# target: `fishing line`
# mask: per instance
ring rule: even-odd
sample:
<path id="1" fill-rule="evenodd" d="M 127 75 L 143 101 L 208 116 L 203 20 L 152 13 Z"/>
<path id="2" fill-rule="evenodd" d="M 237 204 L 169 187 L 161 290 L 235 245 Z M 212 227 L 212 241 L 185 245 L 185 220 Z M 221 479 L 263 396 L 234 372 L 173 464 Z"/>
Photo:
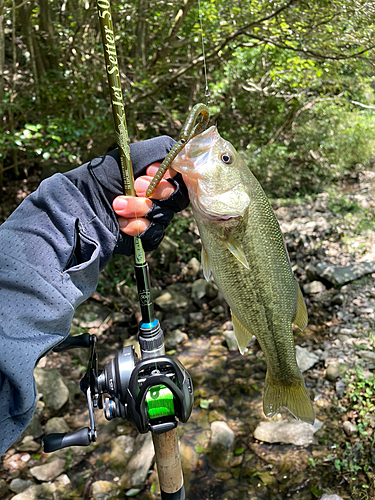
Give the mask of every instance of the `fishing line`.
<path id="1" fill-rule="evenodd" d="M 205 49 L 204 41 L 203 28 L 202 17 L 201 4 L 200 0 L 198 0 L 199 20 L 200 24 L 201 42 L 202 46 L 203 62 L 205 81 L 205 89 L 206 105 L 209 106 L 210 100 L 210 96 L 211 96 L 208 85 L 207 70 L 206 60 Z"/>

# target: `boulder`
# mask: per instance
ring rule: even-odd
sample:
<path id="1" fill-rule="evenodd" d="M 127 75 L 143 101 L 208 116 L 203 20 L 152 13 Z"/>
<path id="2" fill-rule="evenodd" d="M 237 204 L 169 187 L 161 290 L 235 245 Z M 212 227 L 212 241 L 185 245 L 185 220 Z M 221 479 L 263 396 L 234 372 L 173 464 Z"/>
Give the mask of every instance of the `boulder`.
<path id="1" fill-rule="evenodd" d="M 232 457 L 233 452 L 234 440 L 235 435 L 226 422 L 222 421 L 215 421 L 211 423 L 211 453 L 210 458 L 212 462 L 216 466 L 222 467 L 226 467 Z"/>
<path id="2" fill-rule="evenodd" d="M 68 400 L 69 396 L 69 391 L 59 371 L 55 369 L 46 369 L 36 368 L 34 371 L 34 375 L 36 382 L 38 392 L 42 394 L 42 398 L 46 406 L 46 408 L 55 411 L 63 407 Z"/>
<path id="3" fill-rule="evenodd" d="M 112 448 L 109 459 L 109 465 L 111 469 L 116 473 L 121 474 L 125 471 L 128 463 L 133 451 L 134 447 L 134 438 L 130 436 L 126 435 L 121 435 L 114 439 L 112 443 Z"/>
<path id="4" fill-rule="evenodd" d="M 45 428 L 45 434 L 56 433 L 62 433 L 69 432 L 69 428 L 64 418 L 60 417 L 53 417 L 47 421 Z"/>
<path id="5" fill-rule="evenodd" d="M 319 357 L 317 355 L 305 348 L 299 347 L 301 346 L 295 345 L 297 363 L 302 373 L 306 371 L 312 367 L 319 361 Z"/>
<path id="6" fill-rule="evenodd" d="M 143 486 L 154 457 L 154 449 L 152 441 L 151 433 L 147 433 L 138 435 L 135 441 L 134 449 L 126 470 L 121 479 L 121 483 L 124 488 L 134 488 Z"/>
<path id="7" fill-rule="evenodd" d="M 62 474 L 65 469 L 65 460 L 61 459 L 62 458 L 57 458 L 57 459 L 39 466 L 36 466 L 30 469 L 30 472 L 37 480 L 46 482 L 51 481 Z"/>
<path id="8" fill-rule="evenodd" d="M 257 440 L 269 443 L 275 443 L 294 444 L 300 446 L 312 444 L 314 439 L 313 437 L 315 433 L 322 427 L 323 423 L 318 420 L 315 420 L 315 424 L 311 425 L 307 423 L 298 421 L 284 422 L 261 422 L 255 430 L 254 432 L 254 436 Z"/>
<path id="9" fill-rule="evenodd" d="M 371 262 L 362 262 L 356 263 L 352 265 L 346 266 L 335 266 L 330 264 L 322 263 L 318 263 L 316 266 L 316 271 L 318 275 L 331 283 L 336 286 L 341 286 L 345 284 L 360 278 L 368 274 L 375 272 L 375 261 Z"/>
<path id="10" fill-rule="evenodd" d="M 303 289 L 304 293 L 310 295 L 320 293 L 326 290 L 326 288 L 322 282 L 318 281 L 311 281 L 313 282 L 309 283 L 303 285 Z"/>
<path id="11" fill-rule="evenodd" d="M 116 496 L 120 493 L 120 489 L 118 485 L 112 482 L 108 481 L 97 481 L 92 484 L 92 500 L 106 500 L 110 498 L 119 498 Z"/>

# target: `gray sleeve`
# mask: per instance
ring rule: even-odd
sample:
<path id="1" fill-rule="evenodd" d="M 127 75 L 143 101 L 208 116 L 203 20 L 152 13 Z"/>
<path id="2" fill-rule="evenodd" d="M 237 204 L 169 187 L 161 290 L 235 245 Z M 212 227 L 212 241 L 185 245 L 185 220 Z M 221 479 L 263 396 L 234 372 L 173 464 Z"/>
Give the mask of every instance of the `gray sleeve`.
<path id="1" fill-rule="evenodd" d="M 118 236 L 118 227 L 114 224 L 101 221 L 80 190 L 65 176 L 58 174 L 42 182 L 36 192 L 27 197 L 18 208 L 0 228 L 0 450 L 1 456 L 20 435 L 31 419 L 36 405 L 36 390 L 33 372 L 37 360 L 68 335 L 74 309 L 92 294 L 97 285 L 99 272 L 105 267 L 113 252 Z"/>

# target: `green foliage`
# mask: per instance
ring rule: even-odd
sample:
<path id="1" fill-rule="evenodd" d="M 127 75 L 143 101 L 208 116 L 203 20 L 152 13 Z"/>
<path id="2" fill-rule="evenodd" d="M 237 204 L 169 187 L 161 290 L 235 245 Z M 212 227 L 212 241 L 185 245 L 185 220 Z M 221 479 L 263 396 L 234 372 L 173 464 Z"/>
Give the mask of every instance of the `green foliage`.
<path id="1" fill-rule="evenodd" d="M 118 284 L 130 286 L 135 286 L 134 265 L 132 259 L 126 259 L 121 255 L 114 255 L 100 276 L 97 291 L 102 294 L 113 294 Z"/>
<path id="2" fill-rule="evenodd" d="M 223 136 L 244 152 L 249 165 L 269 192 L 279 196 L 298 192 L 317 191 L 326 184 L 368 163 L 374 152 L 374 121 L 371 110 L 358 104 L 371 107 L 374 100 L 371 86 L 373 55 L 371 51 L 375 22 L 374 9 L 364 0 L 324 2 L 320 0 L 292 2 L 261 0 L 202 0 L 201 4 L 209 84 L 212 95 L 211 113 Z M 3 118 L 0 136 L 0 177 L 3 169 L 6 176 L 17 175 L 17 165 L 22 164 L 25 171 L 46 163 L 78 163 L 105 151 L 113 140 L 112 121 L 96 9 L 85 3 L 49 1 L 42 12 L 40 0 L 31 0 L 16 7 L 14 27 L 11 7 L 4 12 L 5 67 L 0 68 L 5 90 L 0 96 L 0 104 Z M 119 62 L 122 72 L 123 88 L 131 139 L 139 140 L 165 133 L 177 138 L 180 126 L 191 106 L 204 98 L 204 82 L 201 56 L 201 31 L 197 3 L 137 2 L 123 3 L 113 0 L 112 6 Z"/>

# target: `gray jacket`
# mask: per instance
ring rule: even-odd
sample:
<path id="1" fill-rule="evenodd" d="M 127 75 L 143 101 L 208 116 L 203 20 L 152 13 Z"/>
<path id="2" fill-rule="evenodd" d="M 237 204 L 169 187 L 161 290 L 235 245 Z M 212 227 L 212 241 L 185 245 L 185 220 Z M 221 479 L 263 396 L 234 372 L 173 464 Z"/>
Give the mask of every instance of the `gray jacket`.
<path id="1" fill-rule="evenodd" d="M 0 228 L 0 456 L 21 435 L 33 416 L 37 399 L 33 370 L 40 357 L 47 353 L 68 335 L 75 308 L 91 295 L 97 287 L 99 273 L 109 261 L 115 249 L 125 253 L 131 253 L 132 238 L 120 235 L 116 216 L 111 207 L 111 202 L 122 190 L 117 151 L 97 159 L 64 175 L 57 174 L 41 183 L 37 191 L 28 196 Z M 170 138 L 164 137 L 132 145 L 131 150 L 135 175 L 139 174 L 144 167 L 155 161 L 163 159 L 174 143 Z M 173 211 L 167 218 L 172 219 Z"/>

